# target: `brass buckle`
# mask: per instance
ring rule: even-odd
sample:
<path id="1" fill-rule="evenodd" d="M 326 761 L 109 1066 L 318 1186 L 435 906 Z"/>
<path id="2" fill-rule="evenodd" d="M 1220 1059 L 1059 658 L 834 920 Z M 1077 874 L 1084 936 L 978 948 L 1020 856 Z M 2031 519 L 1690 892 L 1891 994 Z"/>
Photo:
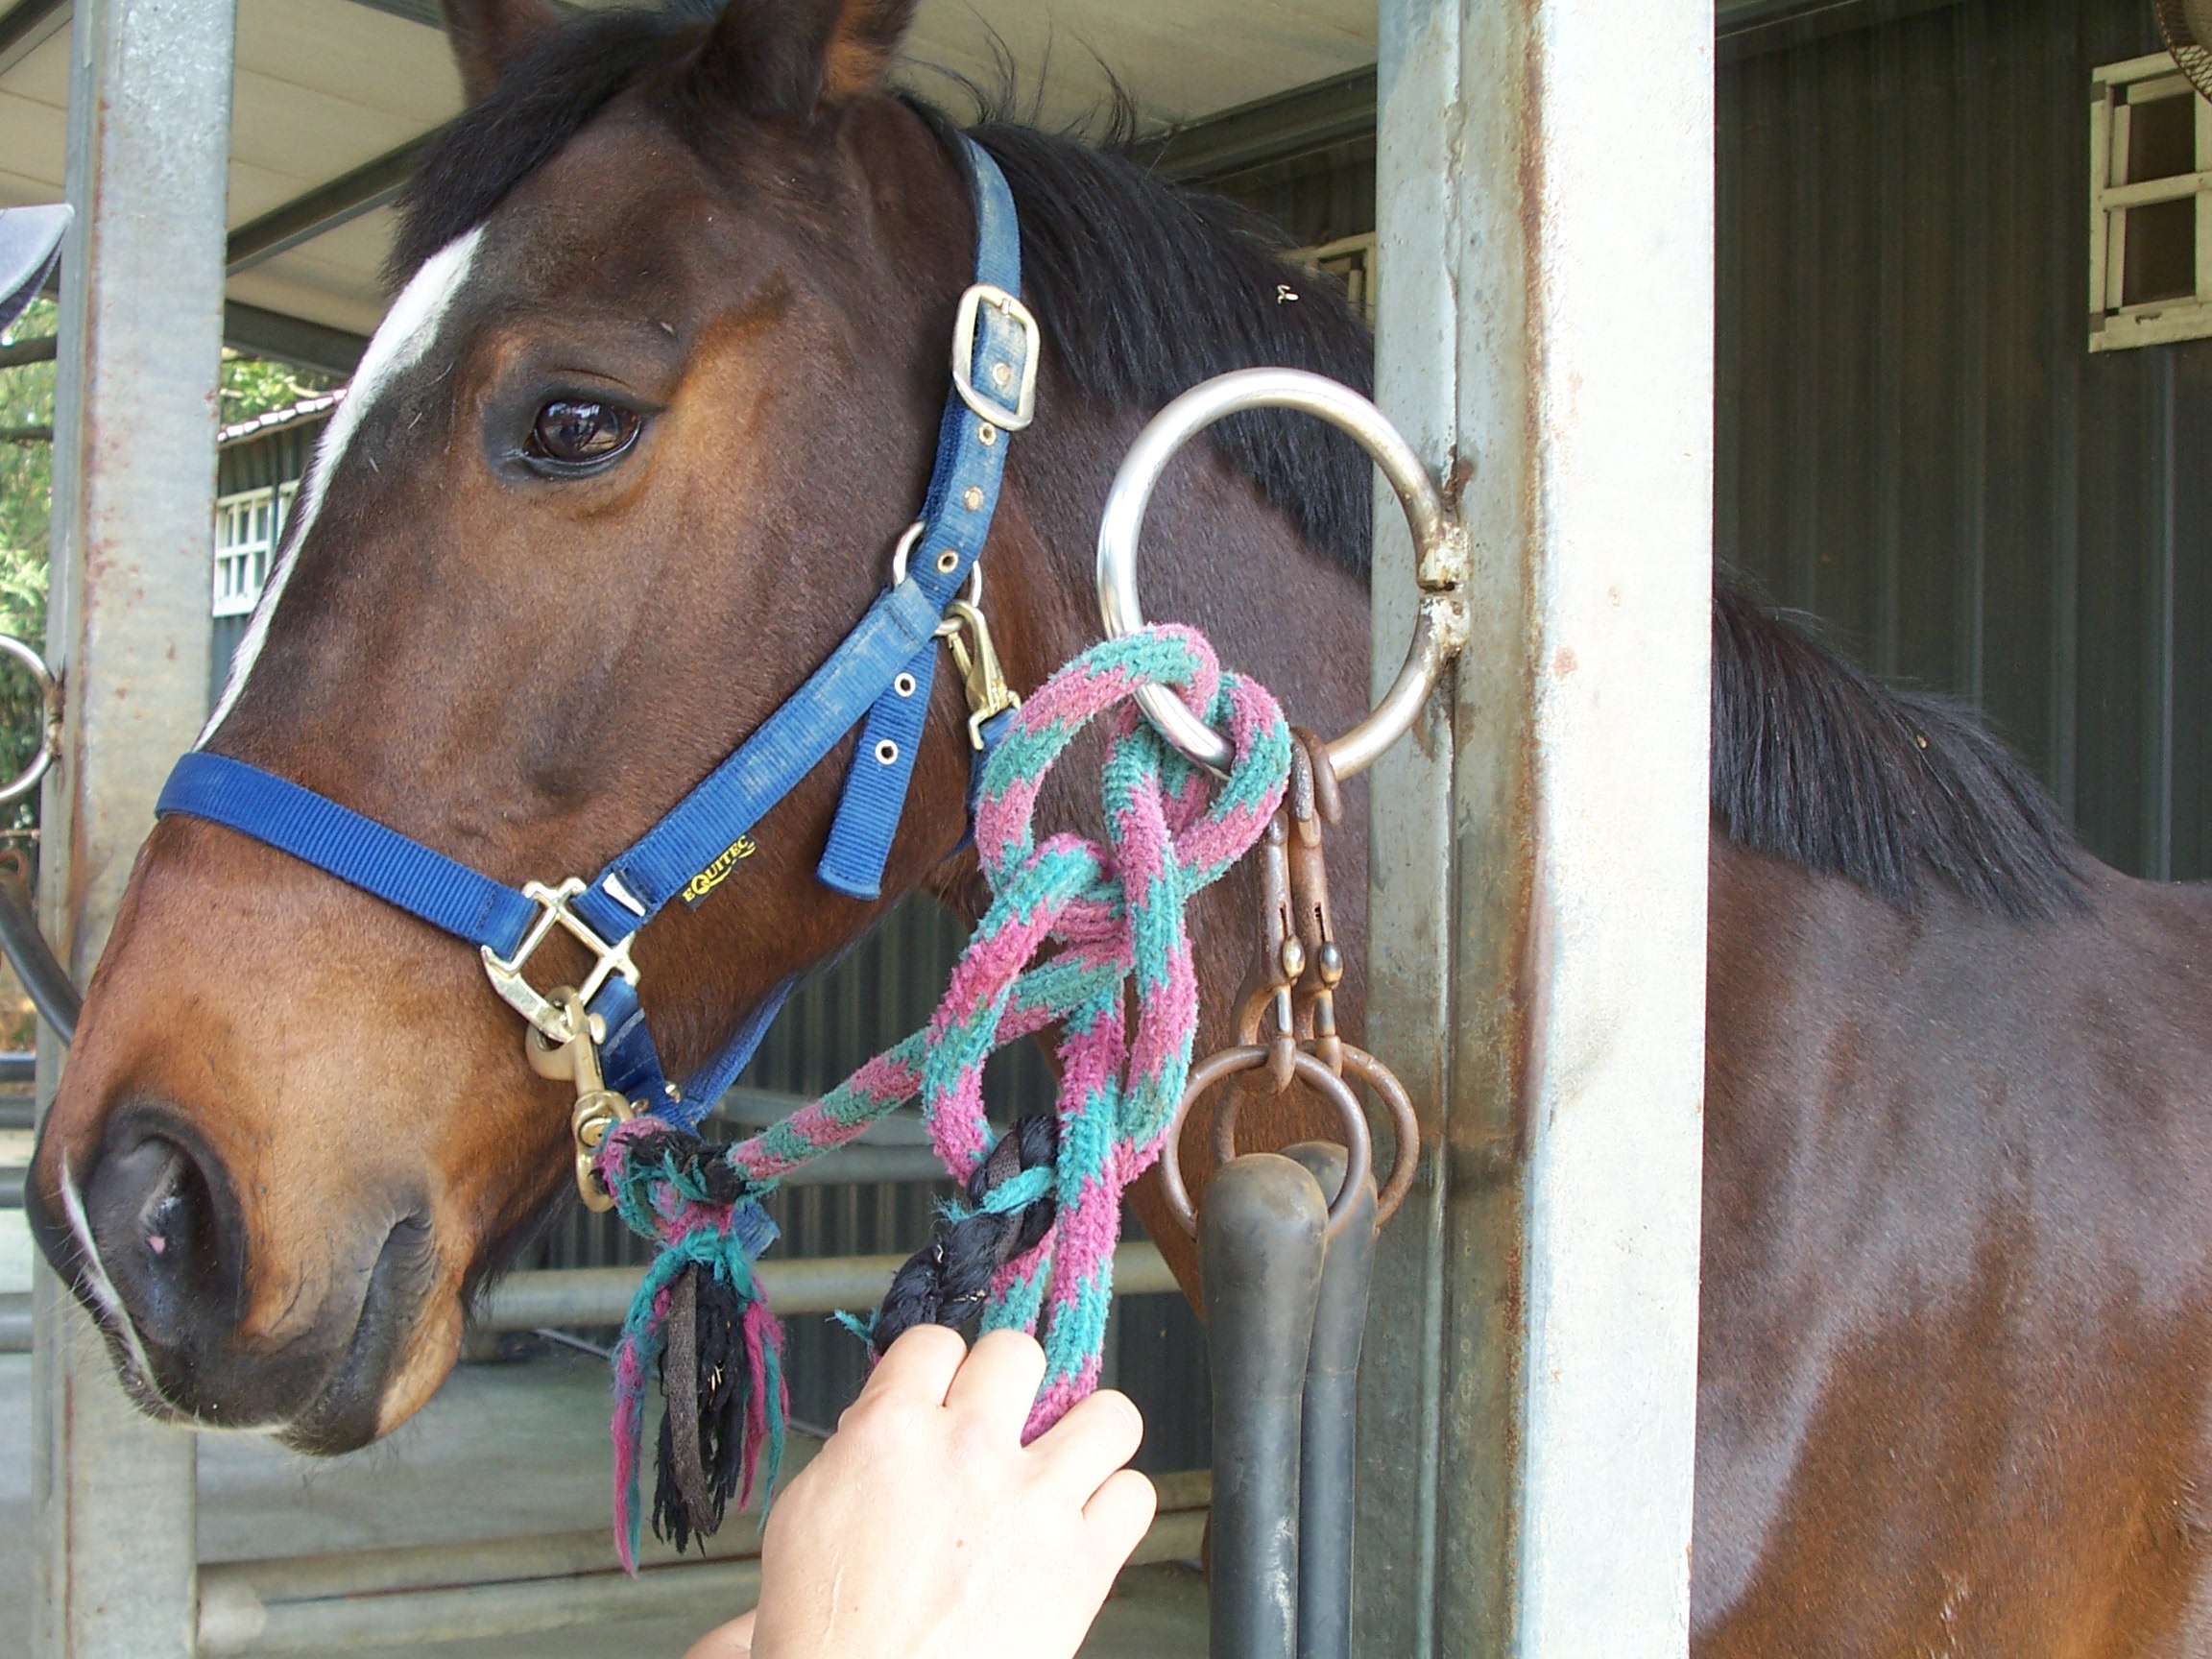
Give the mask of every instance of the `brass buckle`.
<path id="1" fill-rule="evenodd" d="M 1018 297 L 993 284 L 975 283 L 963 293 L 956 317 L 951 349 L 951 374 L 954 386 L 964 402 L 983 420 L 1008 432 L 1025 428 L 1033 420 L 1043 333 L 1037 320 Z M 989 303 L 1022 330 L 1025 343 L 1020 384 L 1011 402 L 1003 402 L 991 392 L 975 387 L 973 377 L 975 340 L 981 304 Z"/>
<path id="2" fill-rule="evenodd" d="M 541 906 L 541 913 L 525 935 L 512 958 L 502 958 L 488 946 L 479 948 L 484 967 L 495 992 L 551 1044 L 561 1046 L 578 1036 L 563 1007 L 532 988 L 521 970 L 556 925 L 583 944 L 596 960 L 576 995 L 578 1008 L 589 1003 L 610 977 L 617 974 L 634 988 L 640 977 L 629 950 L 635 932 L 610 944 L 569 908 L 569 901 L 587 890 L 589 883 L 571 877 L 555 889 L 534 880 L 523 886 L 524 896 Z M 591 1019 L 594 1029 L 581 1034 L 592 1041 L 604 1040 L 595 1016 Z"/>

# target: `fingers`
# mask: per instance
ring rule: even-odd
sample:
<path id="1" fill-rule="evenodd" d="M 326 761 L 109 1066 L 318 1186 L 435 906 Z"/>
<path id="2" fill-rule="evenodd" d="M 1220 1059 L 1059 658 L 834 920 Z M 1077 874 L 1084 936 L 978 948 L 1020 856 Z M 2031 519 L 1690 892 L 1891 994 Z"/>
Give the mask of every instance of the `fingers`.
<path id="1" fill-rule="evenodd" d="M 946 1402 L 948 1390 L 961 1365 L 968 1347 L 957 1332 L 934 1325 L 912 1328 L 895 1340 L 874 1368 L 854 1408 L 875 1401 L 902 1399 L 938 1405 Z"/>
<path id="2" fill-rule="evenodd" d="M 710 1632 L 687 1651 L 685 1659 L 749 1659 L 753 1641 L 755 1613 L 750 1611 L 737 1619 Z"/>
<path id="3" fill-rule="evenodd" d="M 1157 1511 L 1157 1493 L 1150 1480 L 1138 1471 L 1123 1469 L 1114 1474 L 1097 1489 L 1084 1508 L 1085 1524 L 1098 1554 L 1098 1563 L 1118 1572 L 1148 1531 Z"/>
<path id="4" fill-rule="evenodd" d="M 1044 1479 L 1062 1484 L 1080 1501 L 1100 1489 L 1136 1453 L 1142 1441 L 1142 1420 L 1132 1401 L 1116 1390 L 1101 1390 L 1079 1402 L 1028 1449 Z"/>
<path id="5" fill-rule="evenodd" d="M 1035 1339 L 1016 1330 L 999 1330 L 985 1334 L 969 1352 L 945 1395 L 946 1407 L 1005 1428 L 1008 1440 L 1017 1444 L 1046 1370 L 1045 1355 Z"/>

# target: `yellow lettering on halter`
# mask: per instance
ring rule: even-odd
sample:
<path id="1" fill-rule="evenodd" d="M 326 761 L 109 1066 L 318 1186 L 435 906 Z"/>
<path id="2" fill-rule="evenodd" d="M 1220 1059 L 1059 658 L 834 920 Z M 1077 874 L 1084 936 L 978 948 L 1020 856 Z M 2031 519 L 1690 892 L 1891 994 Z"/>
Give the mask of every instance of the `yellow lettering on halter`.
<path id="1" fill-rule="evenodd" d="M 680 895 L 687 906 L 696 906 L 732 873 L 739 862 L 753 855 L 757 850 L 757 844 L 748 835 L 741 835 L 705 869 L 690 878 Z"/>

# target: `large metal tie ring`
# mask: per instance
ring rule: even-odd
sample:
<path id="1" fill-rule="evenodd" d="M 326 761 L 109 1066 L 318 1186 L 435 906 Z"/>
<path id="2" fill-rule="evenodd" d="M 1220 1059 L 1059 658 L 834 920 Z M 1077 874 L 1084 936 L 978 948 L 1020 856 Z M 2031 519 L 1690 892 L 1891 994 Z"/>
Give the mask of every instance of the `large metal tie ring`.
<path id="1" fill-rule="evenodd" d="M 1105 508 L 1097 546 L 1097 582 L 1103 629 L 1117 638 L 1145 625 L 1137 586 L 1137 553 L 1142 522 L 1153 491 L 1170 458 L 1195 434 L 1228 415 L 1262 408 L 1287 408 L 1316 416 L 1353 437 L 1382 469 L 1404 510 L 1417 553 L 1416 578 L 1423 594 L 1412 642 L 1392 686 L 1364 720 L 1327 747 L 1334 776 L 1343 779 L 1366 768 L 1408 729 L 1466 637 L 1462 589 L 1469 562 L 1465 535 L 1417 454 L 1370 400 L 1335 381 L 1305 371 L 1272 368 L 1238 371 L 1204 382 L 1168 403 L 1141 433 L 1117 475 Z M 1184 756 L 1218 773 L 1225 773 L 1234 755 L 1229 741 L 1194 714 L 1168 687 L 1153 685 L 1139 690 L 1138 701 L 1148 719 Z"/>
<path id="2" fill-rule="evenodd" d="M 40 745 L 21 773 L 0 789 L 0 805 L 23 798 L 38 785 L 60 751 L 61 732 L 61 712 L 56 679 L 40 653 L 19 638 L 0 634 L 0 654 L 13 660 L 31 678 L 39 691 L 43 715 Z"/>

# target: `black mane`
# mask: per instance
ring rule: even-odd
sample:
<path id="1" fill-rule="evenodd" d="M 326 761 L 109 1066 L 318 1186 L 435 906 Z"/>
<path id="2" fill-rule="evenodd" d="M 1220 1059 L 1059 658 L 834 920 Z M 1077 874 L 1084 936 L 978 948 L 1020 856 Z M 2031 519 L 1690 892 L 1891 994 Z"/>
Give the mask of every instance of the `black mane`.
<path id="1" fill-rule="evenodd" d="M 1723 586 L 1714 593 L 1710 801 L 1730 839 L 1812 870 L 1849 878 L 1908 912 L 1920 910 L 1937 886 L 2023 921 L 2078 912 L 2086 902 L 2078 848 L 2058 807 L 2032 774 L 1965 709 L 1943 699 L 1887 687 L 1818 645 L 1788 622 Z"/>
<path id="2" fill-rule="evenodd" d="M 2078 851 L 2056 806 L 2024 766 L 1961 709 L 1882 685 L 1738 593 L 1715 591 L 1710 801 L 1719 824 L 1735 842 L 1857 883 L 1908 912 L 1920 909 L 1937 888 L 2019 919 L 2064 915 L 2085 902 Z M 1023 223 L 1024 291 L 1051 340 L 1052 358 L 1078 395 L 1105 406 L 1151 411 L 1198 381 L 1238 367 L 1305 366 L 1366 391 L 1371 386 L 1371 334 L 1329 280 L 1283 260 L 1283 241 L 1234 203 L 1169 186 L 1118 154 L 1001 118 L 969 130 L 1005 170 Z M 608 104 L 697 39 L 698 12 L 597 12 L 553 32 L 440 136 L 405 192 L 391 275 L 401 281 L 445 244 L 473 228 Z M 1367 569 L 1371 479 L 1365 460 L 1348 440 L 1301 416 L 1255 414 L 1221 423 L 1209 436 L 1322 552 L 1359 573 Z M 957 127 L 918 101 L 914 108 L 949 143 Z"/>
<path id="3" fill-rule="evenodd" d="M 1331 278 L 1283 259 L 1286 245 L 1267 224 L 1227 199 L 1170 186 L 1118 155 L 1013 123 L 993 120 L 969 131 L 1004 171 L 1020 210 L 1023 236 L 1023 287 L 1052 344 L 1053 357 L 1085 397 L 1108 406 L 1152 411 L 1206 378 L 1244 367 L 1280 366 L 1310 369 L 1368 393 L 1372 390 L 1373 337 Z M 1363 577 L 1368 567 L 1373 476 L 1364 456 L 1347 437 L 1307 416 L 1268 411 L 1231 418 L 1210 430 L 1212 441 L 1316 547 Z"/>

